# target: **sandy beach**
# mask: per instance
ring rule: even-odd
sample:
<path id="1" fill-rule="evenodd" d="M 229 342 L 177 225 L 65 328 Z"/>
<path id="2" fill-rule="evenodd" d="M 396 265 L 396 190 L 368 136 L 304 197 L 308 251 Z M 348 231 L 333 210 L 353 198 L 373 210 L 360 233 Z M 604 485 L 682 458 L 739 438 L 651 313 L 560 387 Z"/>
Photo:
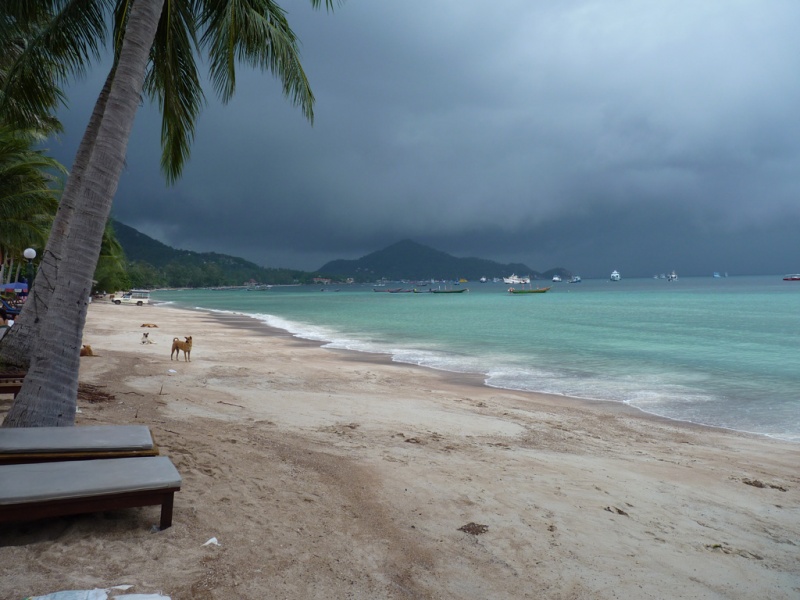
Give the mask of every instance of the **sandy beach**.
<path id="1" fill-rule="evenodd" d="M 184 478 L 182 489 L 176 496 L 173 527 L 153 533 L 159 510 L 149 507 L 0 527 L 0 598 L 16 599 L 63 590 L 133 585 L 127 593 L 161 593 L 175 599 L 428 599 L 797 599 L 800 595 L 800 449 L 796 444 L 653 418 L 621 405 L 487 388 L 480 378 L 391 363 L 387 358 L 325 349 L 241 316 L 221 316 L 160 306 L 138 307 L 92 303 L 83 339 L 98 356 L 82 358 L 78 424 L 145 424 Z M 192 361 L 169 360 L 172 338 L 193 336 Z M 0 418 L 9 409 L 11 396 L 0 397 Z M 155 343 L 141 344 L 145 330 Z"/>

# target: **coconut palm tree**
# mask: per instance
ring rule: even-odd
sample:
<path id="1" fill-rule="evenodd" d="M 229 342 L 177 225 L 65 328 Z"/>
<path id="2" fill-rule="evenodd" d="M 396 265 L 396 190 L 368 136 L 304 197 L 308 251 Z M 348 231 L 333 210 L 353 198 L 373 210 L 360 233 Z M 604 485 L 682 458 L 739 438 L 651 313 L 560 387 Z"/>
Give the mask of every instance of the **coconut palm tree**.
<path id="1" fill-rule="evenodd" d="M 100 57 L 99 47 L 106 39 L 106 20 L 102 2 L 34 0 L 6 0 L 0 7 L 0 102 L 0 117 L 5 122 L 23 129 L 38 128 L 44 131 L 61 131 L 61 125 L 51 113 L 65 100 L 58 86 L 72 73 L 81 75 L 90 59 Z M 13 331 L 4 337 L 0 352 L 0 360 L 26 369 L 57 278 L 57 265 L 61 255 L 61 245 L 68 231 L 69 220 L 75 209 L 71 199 L 75 194 L 68 194 L 62 200 L 44 250 L 40 255 L 36 301 L 26 303 Z M 113 76 L 113 67 L 101 92 L 73 164 L 73 176 L 67 182 L 68 188 L 76 186 L 93 148 L 94 136 L 101 119 Z"/>
<path id="2" fill-rule="evenodd" d="M 43 137 L 40 132 L 28 130 L 21 131 L 0 124 L 0 253 L 3 259 L 1 269 L 14 260 L 21 260 L 23 249 L 30 247 L 43 248 L 56 207 L 60 184 L 57 173 L 66 174 L 63 166 L 40 150 L 33 150 L 34 144 L 42 141 Z M 9 277 L 5 276 L 1 280 L 6 283 Z"/>
<path id="3" fill-rule="evenodd" d="M 53 291 L 57 282 L 58 267 L 63 253 L 63 245 L 69 230 L 70 219 L 75 210 L 73 190 L 81 183 L 82 175 L 93 149 L 97 129 L 101 121 L 113 78 L 114 69 L 112 67 L 96 103 L 87 129 L 78 148 L 71 175 L 68 179 L 66 187 L 51 227 L 48 239 L 40 258 L 35 284 L 32 289 L 33 293 L 17 318 L 13 330 L 3 337 L 0 346 L 0 361 L 22 368 L 28 368 L 33 349 L 39 337 L 40 329 L 51 301 Z"/>
<path id="4" fill-rule="evenodd" d="M 161 90 L 160 106 L 177 128 L 164 130 L 174 145 L 165 144 L 166 165 L 181 165 L 187 156 L 196 110 L 192 110 L 192 98 L 196 103 L 201 97 L 192 91 L 200 89 L 186 75 L 194 70 L 185 67 L 190 56 L 176 49 L 192 47 L 185 42 L 197 40 L 199 49 L 208 51 L 212 82 L 225 102 L 235 90 L 235 66 L 237 59 L 272 72 L 282 80 L 284 93 L 312 119 L 313 96 L 299 61 L 296 40 L 281 9 L 270 0 L 137 0 L 117 12 L 118 31 L 125 31 L 118 51 L 110 89 L 92 145 L 91 154 L 79 174 L 73 169 L 59 210 L 75 210 L 66 223 L 70 233 L 60 245 L 60 259 L 50 305 L 43 319 L 24 385 L 5 420 L 4 426 L 70 425 L 74 423 L 80 344 L 94 269 L 100 249 L 102 235 L 124 162 L 125 152 L 141 94 L 150 80 L 153 90 Z M 156 64 L 151 80 L 147 77 L 151 56 L 159 56 L 155 44 L 163 14 L 168 22 L 160 27 L 164 31 L 166 58 L 176 62 L 171 68 Z M 187 34 L 174 43 L 175 20 L 184 25 Z M 61 4 L 79 4 L 81 0 L 62 0 Z M 316 9 L 322 0 L 310 0 Z M 328 8 L 333 8 L 333 0 L 325 0 Z"/>

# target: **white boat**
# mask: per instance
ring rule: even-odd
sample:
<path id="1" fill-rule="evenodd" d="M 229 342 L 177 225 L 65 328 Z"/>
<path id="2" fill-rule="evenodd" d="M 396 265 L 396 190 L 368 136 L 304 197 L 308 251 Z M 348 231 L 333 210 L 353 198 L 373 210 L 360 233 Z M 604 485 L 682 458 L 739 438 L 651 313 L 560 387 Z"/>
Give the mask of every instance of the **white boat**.
<path id="1" fill-rule="evenodd" d="M 482 277 L 479 279 L 480 283 L 485 283 L 487 282 L 487 278 L 486 277 Z"/>
<path id="2" fill-rule="evenodd" d="M 669 274 L 667 278 L 669 282 L 670 281 L 676 281 L 678 278 L 678 276 L 674 270 L 673 271 L 673 272 Z"/>
<path id="3" fill-rule="evenodd" d="M 582 280 L 580 276 L 576 275 L 575 275 L 567 282 L 570 283 L 580 283 Z"/>
<path id="4" fill-rule="evenodd" d="M 557 274 L 556 274 L 552 277 L 552 281 L 555 282 L 561 282 L 562 280 L 562 278 Z"/>
<path id="5" fill-rule="evenodd" d="M 530 284 L 530 277 L 519 277 L 513 274 L 509 277 L 504 277 L 502 281 L 506 284 Z"/>
<path id="6" fill-rule="evenodd" d="M 615 270 L 611 273 L 610 277 L 610 281 L 620 281 L 621 277 L 620 273 L 616 270 Z"/>

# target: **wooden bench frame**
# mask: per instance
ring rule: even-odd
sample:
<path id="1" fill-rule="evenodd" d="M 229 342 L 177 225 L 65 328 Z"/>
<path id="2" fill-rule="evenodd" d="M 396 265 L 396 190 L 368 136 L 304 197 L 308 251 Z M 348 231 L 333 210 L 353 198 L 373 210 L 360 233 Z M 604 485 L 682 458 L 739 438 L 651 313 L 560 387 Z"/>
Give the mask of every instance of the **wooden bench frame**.
<path id="1" fill-rule="evenodd" d="M 65 499 L 6 505 L 0 505 L 0 523 L 20 521 L 26 521 L 63 516 L 156 505 L 161 505 L 160 526 L 161 531 L 171 526 L 173 513 L 174 493 L 180 490 L 180 486 L 158 490 L 151 490 Z"/>
<path id="2" fill-rule="evenodd" d="M 181 476 L 167 456 L 152 457 L 125 458 L 9 465 L 0 465 L 0 523 L 35 520 L 45 518 L 156 505 L 161 505 L 160 529 L 171 527 L 175 492 L 180 490 L 182 482 Z"/>

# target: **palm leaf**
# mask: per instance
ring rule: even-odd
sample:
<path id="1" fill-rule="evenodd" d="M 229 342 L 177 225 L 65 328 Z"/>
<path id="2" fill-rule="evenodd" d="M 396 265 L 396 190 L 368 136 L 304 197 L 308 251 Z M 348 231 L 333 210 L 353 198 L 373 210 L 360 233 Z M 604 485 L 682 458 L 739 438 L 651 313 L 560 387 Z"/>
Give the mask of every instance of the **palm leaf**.
<path id="1" fill-rule="evenodd" d="M 295 106 L 299 106 L 308 120 L 313 122 L 313 109 L 314 99 L 308 80 L 301 66 L 297 38 L 289 26 L 285 13 L 279 6 L 270 0 L 201 0 L 203 9 L 200 15 L 200 26 L 205 30 L 200 42 L 202 47 L 208 51 L 210 60 L 210 75 L 213 87 L 223 102 L 228 102 L 235 91 L 236 76 L 235 63 L 240 61 L 263 70 L 268 70 L 281 81 L 284 94 Z"/>

